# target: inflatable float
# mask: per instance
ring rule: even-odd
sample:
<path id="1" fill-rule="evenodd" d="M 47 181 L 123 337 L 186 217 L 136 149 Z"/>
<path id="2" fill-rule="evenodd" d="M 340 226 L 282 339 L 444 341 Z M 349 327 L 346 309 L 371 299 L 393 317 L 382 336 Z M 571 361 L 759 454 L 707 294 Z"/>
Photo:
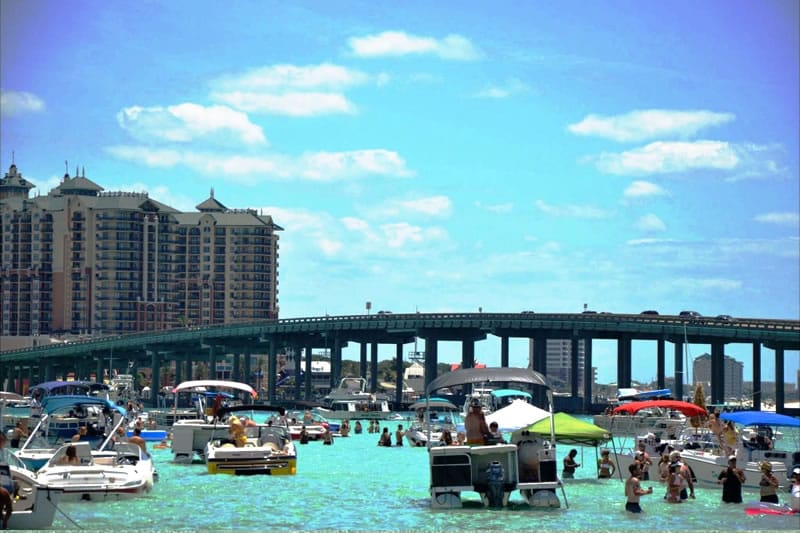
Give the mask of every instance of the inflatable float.
<path id="1" fill-rule="evenodd" d="M 779 504 L 764 502 L 750 502 L 745 507 L 745 512 L 749 515 L 759 515 L 763 514 L 772 515 L 787 515 L 800 514 L 800 511 L 793 511 L 789 505 L 785 504 Z"/>

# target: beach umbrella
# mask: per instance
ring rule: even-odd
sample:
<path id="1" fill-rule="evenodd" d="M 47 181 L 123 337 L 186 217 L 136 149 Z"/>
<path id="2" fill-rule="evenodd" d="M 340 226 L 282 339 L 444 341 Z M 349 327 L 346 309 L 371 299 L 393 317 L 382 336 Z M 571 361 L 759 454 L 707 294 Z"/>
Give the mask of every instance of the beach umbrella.
<path id="1" fill-rule="evenodd" d="M 692 403 L 675 400 L 649 400 L 640 402 L 632 402 L 618 406 L 612 411 L 615 413 L 624 413 L 633 414 L 643 409 L 650 408 L 659 408 L 676 410 L 687 416 L 702 416 L 706 414 L 706 410 Z"/>

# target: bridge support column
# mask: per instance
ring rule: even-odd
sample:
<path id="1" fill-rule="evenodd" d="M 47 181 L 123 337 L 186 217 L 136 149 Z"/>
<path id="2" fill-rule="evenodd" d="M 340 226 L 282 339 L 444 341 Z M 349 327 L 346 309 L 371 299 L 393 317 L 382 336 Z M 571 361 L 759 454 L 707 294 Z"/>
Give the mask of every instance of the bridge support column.
<path id="1" fill-rule="evenodd" d="M 270 404 L 271 403 L 276 400 L 277 396 L 276 384 L 278 367 L 277 369 L 278 362 L 277 358 L 278 346 L 278 342 L 274 337 L 269 341 L 267 367 L 266 369 L 267 377 L 268 399 Z"/>
<path id="2" fill-rule="evenodd" d="M 501 336 L 500 341 L 501 341 L 500 350 L 500 359 L 501 357 L 500 366 L 503 368 L 509 368 L 509 336 Z"/>
<path id="3" fill-rule="evenodd" d="M 465 369 L 468 368 L 474 368 L 475 364 L 475 346 L 473 340 L 462 340 L 462 363 L 461 367 Z"/>
<path id="4" fill-rule="evenodd" d="M 432 337 L 425 337 L 425 358 L 424 362 L 425 374 L 425 383 L 426 391 L 428 385 L 434 380 L 436 379 L 438 371 L 438 342 L 436 338 Z"/>
<path id="5" fill-rule="evenodd" d="M 360 344 L 360 356 L 359 377 L 366 379 L 368 366 L 367 363 L 367 343 L 362 341 Z"/>
<path id="6" fill-rule="evenodd" d="M 232 377 L 231 379 L 235 381 L 249 383 L 249 375 L 244 379 L 242 379 L 240 364 L 240 353 L 234 352 L 233 356 Z"/>
<path id="7" fill-rule="evenodd" d="M 678 341 L 674 343 L 674 389 L 673 394 L 676 399 L 683 400 L 683 384 L 684 380 L 683 359 L 683 341 Z"/>
<path id="8" fill-rule="evenodd" d="M 571 396 L 573 400 L 577 399 L 579 396 L 579 346 L 580 338 L 573 336 L 570 343 L 571 347 L 570 372 L 570 386 Z"/>
<path id="9" fill-rule="evenodd" d="M 547 337 L 537 337 L 533 339 L 533 370 L 547 376 Z M 541 387 L 535 387 L 532 393 L 535 406 L 542 407 L 547 405 L 546 391 Z"/>
<path id="10" fill-rule="evenodd" d="M 101 384 L 104 380 L 103 365 L 103 360 L 102 356 L 98 356 L 96 360 L 95 373 L 96 371 L 96 381 Z"/>
<path id="11" fill-rule="evenodd" d="M 295 380 L 295 400 L 300 400 L 301 396 L 301 390 L 302 384 L 301 379 L 302 369 L 301 360 L 302 348 L 297 345 L 293 345 L 292 349 L 294 356 Z"/>
<path id="12" fill-rule="evenodd" d="M 594 378 L 592 370 L 593 361 L 592 360 L 592 353 L 593 339 L 589 335 L 583 338 L 584 346 L 584 364 L 583 373 L 584 377 L 583 408 L 586 413 L 590 412 L 593 399 L 593 386 Z"/>
<path id="13" fill-rule="evenodd" d="M 376 393 L 378 388 L 378 343 L 372 342 L 370 346 L 370 379 L 368 384 L 370 393 Z"/>
<path id="14" fill-rule="evenodd" d="M 217 373 L 216 362 L 217 364 L 215 345 L 210 345 L 208 349 L 208 379 L 217 379 Z"/>
<path id="15" fill-rule="evenodd" d="M 52 381 L 54 380 L 54 375 L 55 373 L 53 364 L 51 361 L 42 359 L 39 366 L 44 368 L 44 377 L 43 382 Z"/>
<path id="16" fill-rule="evenodd" d="M 711 404 L 723 404 L 725 400 L 724 357 L 724 343 L 715 342 L 711 344 Z"/>
<path id="17" fill-rule="evenodd" d="M 785 411 L 785 389 L 784 352 L 784 348 L 780 346 L 775 349 L 775 383 L 776 413 L 782 413 Z"/>
<path id="18" fill-rule="evenodd" d="M 23 386 L 24 382 L 24 366 L 20 363 L 16 368 L 16 380 L 15 393 L 21 394 L 25 391 Z"/>
<path id="19" fill-rule="evenodd" d="M 174 385 L 180 384 L 183 380 L 183 367 L 184 363 L 183 358 L 183 354 L 179 352 L 175 354 L 175 362 L 174 360 L 175 368 L 175 378 Z"/>
<path id="20" fill-rule="evenodd" d="M 396 390 L 394 411 L 400 411 L 403 399 L 404 370 L 403 359 L 403 343 L 399 342 L 396 345 Z"/>
<path id="21" fill-rule="evenodd" d="M 151 382 L 150 386 L 151 392 L 151 398 L 150 405 L 155 408 L 160 407 L 158 404 L 158 400 L 161 389 L 160 381 L 161 367 L 162 360 L 158 351 L 153 351 L 151 357 Z"/>
<path id="22" fill-rule="evenodd" d="M 753 380 L 753 389 L 752 393 L 753 409 L 757 411 L 761 410 L 762 397 L 761 386 L 761 344 L 755 341 L 752 345 Z"/>
<path id="23" fill-rule="evenodd" d="M 331 359 L 336 362 L 335 371 L 335 384 L 331 384 L 331 390 L 336 386 L 338 386 L 342 373 L 342 342 L 337 336 L 334 340 L 333 347 L 331 355 Z"/>
<path id="24" fill-rule="evenodd" d="M 190 351 L 186 353 L 186 376 L 184 380 L 189 381 L 193 380 L 193 365 L 192 352 Z"/>
<path id="25" fill-rule="evenodd" d="M 312 398 L 312 353 L 313 349 L 310 344 L 305 347 L 305 358 L 304 383 L 304 399 L 309 402 Z"/>
<path id="26" fill-rule="evenodd" d="M 617 362 L 617 384 L 618 388 L 627 388 L 631 386 L 631 338 L 628 336 L 623 336 L 618 339 Z"/>
<path id="27" fill-rule="evenodd" d="M 665 389 L 665 339 L 657 339 L 657 389 Z"/>
<path id="28" fill-rule="evenodd" d="M 253 374 L 251 365 L 252 361 L 251 348 L 247 347 L 243 354 L 243 377 L 242 381 L 248 383 L 252 383 Z M 255 388 L 257 388 L 259 384 L 257 382 Z"/>

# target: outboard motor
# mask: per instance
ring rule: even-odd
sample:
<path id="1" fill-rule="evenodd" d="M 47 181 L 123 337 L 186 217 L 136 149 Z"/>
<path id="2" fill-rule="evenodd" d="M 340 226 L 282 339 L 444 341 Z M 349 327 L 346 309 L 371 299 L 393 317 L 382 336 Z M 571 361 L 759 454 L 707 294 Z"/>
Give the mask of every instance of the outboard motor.
<path id="1" fill-rule="evenodd" d="M 488 503 L 490 507 L 502 507 L 504 499 L 504 489 L 503 485 L 504 475 L 504 469 L 502 465 L 499 461 L 492 461 L 487 468 L 487 479 L 488 483 L 487 494 Z"/>

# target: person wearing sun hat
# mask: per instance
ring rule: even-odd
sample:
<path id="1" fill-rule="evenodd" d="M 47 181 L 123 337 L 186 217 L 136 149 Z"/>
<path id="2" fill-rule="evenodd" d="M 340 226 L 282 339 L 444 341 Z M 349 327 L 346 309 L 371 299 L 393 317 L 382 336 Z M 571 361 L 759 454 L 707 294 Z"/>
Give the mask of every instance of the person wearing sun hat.
<path id="1" fill-rule="evenodd" d="M 683 462 L 679 450 L 673 450 L 670 455 L 670 463 L 679 465 L 679 473 L 681 477 L 680 500 L 684 501 L 690 498 L 695 500 L 695 493 L 692 473 L 688 466 Z"/>
<path id="2" fill-rule="evenodd" d="M 793 511 L 800 512 L 800 467 L 795 467 L 792 472 L 792 483 L 790 491 L 791 492 L 790 505 Z"/>
<path id="3" fill-rule="evenodd" d="M 746 479 L 744 472 L 737 467 L 737 458 L 731 454 L 728 459 L 728 467 L 719 474 L 718 479 L 718 483 L 723 485 L 722 500 L 725 503 L 742 503 L 742 485 Z"/>
<path id="4" fill-rule="evenodd" d="M 779 483 L 772 471 L 772 464 L 768 461 L 762 461 L 760 464 L 760 469 L 762 474 L 759 482 L 760 492 L 760 502 L 776 503 L 775 504 L 779 503 L 777 492 Z"/>

